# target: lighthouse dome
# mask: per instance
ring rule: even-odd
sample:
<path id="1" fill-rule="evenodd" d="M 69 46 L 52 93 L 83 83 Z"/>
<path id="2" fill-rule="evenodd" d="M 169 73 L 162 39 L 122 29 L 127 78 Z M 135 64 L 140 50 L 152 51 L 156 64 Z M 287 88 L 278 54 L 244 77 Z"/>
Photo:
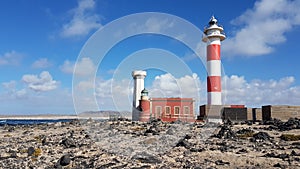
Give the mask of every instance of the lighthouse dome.
<path id="1" fill-rule="evenodd" d="M 144 96 L 148 96 L 148 90 L 146 90 L 145 88 L 141 91 L 141 95 Z"/>

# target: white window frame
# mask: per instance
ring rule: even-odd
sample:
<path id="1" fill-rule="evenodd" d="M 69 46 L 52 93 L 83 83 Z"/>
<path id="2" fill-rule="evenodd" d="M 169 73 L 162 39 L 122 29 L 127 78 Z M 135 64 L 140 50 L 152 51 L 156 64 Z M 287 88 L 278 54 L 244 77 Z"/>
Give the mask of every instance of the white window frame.
<path id="1" fill-rule="evenodd" d="M 184 112 L 182 112 L 186 115 L 190 114 L 190 107 L 188 106 L 184 106 L 184 110 L 183 108 Z M 186 108 L 188 110 L 186 114 Z"/>
<path id="2" fill-rule="evenodd" d="M 180 115 L 180 106 L 174 106 L 174 114 L 175 116 Z M 176 113 L 176 108 L 178 108 L 178 113 Z"/>
<path id="3" fill-rule="evenodd" d="M 155 112 L 156 116 L 161 116 L 162 112 L 162 106 L 155 106 Z M 158 110 L 159 110 L 159 111 L 158 112 Z"/>
<path id="4" fill-rule="evenodd" d="M 169 106 L 165 106 L 165 116 L 167 116 L 171 115 L 171 107 Z M 169 112 L 167 112 L 167 107 L 169 110 Z"/>

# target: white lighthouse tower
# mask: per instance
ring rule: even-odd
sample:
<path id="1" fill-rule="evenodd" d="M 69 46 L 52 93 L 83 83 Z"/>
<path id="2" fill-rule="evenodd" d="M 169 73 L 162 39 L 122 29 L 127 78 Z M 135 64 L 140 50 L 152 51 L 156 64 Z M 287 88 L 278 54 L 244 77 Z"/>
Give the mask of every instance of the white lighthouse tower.
<path id="1" fill-rule="evenodd" d="M 207 46 L 207 100 L 207 104 L 210 105 L 222 105 L 222 96 L 221 91 L 222 93 L 221 84 L 221 57 L 220 53 L 221 41 L 223 41 L 226 37 L 223 31 L 224 31 L 222 26 L 218 25 L 217 18 L 216 20 L 214 16 L 213 15 L 209 22 L 209 24 L 204 30 L 204 34 L 202 40 L 204 42 L 206 42 Z"/>
<path id="2" fill-rule="evenodd" d="M 139 119 L 139 114 L 140 112 L 137 107 L 139 106 L 139 101 L 141 97 L 141 92 L 144 88 L 144 78 L 145 78 L 147 74 L 146 71 L 138 70 L 132 72 L 132 76 L 134 79 L 134 83 L 133 98 L 133 102 L 132 119 L 134 121 L 138 121 Z"/>

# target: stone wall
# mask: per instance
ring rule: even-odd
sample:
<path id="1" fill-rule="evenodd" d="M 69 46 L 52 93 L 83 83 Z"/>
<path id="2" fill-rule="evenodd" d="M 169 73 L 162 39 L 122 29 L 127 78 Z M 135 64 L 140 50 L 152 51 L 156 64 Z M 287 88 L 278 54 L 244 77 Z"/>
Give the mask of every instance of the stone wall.
<path id="1" fill-rule="evenodd" d="M 247 119 L 247 108 L 231 108 L 225 107 L 224 109 L 223 107 L 222 118 L 224 120 L 228 120 L 237 122 L 242 121 L 246 121 Z"/>
<path id="2" fill-rule="evenodd" d="M 220 119 L 221 121 L 221 118 L 222 120 L 221 113 L 224 107 L 231 107 L 227 105 L 201 105 L 199 109 L 200 111 L 200 116 L 197 118 L 202 120 L 205 119 Z"/>
<path id="3" fill-rule="evenodd" d="M 262 121 L 262 108 L 248 108 L 247 111 L 247 119 L 253 121 Z"/>
<path id="4" fill-rule="evenodd" d="M 265 120 L 269 120 L 272 118 L 280 119 L 281 120 L 286 121 L 290 118 L 300 118 L 300 106 L 296 106 L 276 105 L 265 105 L 267 106 L 262 106 L 262 119 Z"/>
<path id="5" fill-rule="evenodd" d="M 247 120 L 247 109 L 241 107 L 245 107 L 242 105 L 201 105 L 199 109 L 200 113 L 198 114 L 200 114 L 197 119 L 201 120 L 216 121 L 214 120 L 222 121 L 222 118 L 224 121 L 224 116 L 225 108 L 227 113 L 225 119 L 228 119 L 228 117 L 231 117 L 231 120 L 234 121 L 242 121 L 239 119 Z M 242 114 L 238 114 L 239 111 Z M 234 113 L 234 117 L 233 119 L 233 115 Z"/>

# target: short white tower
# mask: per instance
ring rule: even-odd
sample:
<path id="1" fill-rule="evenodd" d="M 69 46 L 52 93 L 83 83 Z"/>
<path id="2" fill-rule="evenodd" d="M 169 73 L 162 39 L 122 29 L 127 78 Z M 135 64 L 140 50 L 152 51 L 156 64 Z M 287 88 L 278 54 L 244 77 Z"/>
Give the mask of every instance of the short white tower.
<path id="1" fill-rule="evenodd" d="M 217 21 L 213 15 L 209 22 L 209 24 L 204 30 L 204 34 L 202 40 L 204 42 L 206 42 L 207 46 L 207 104 L 210 105 L 222 105 L 221 84 L 221 57 L 220 53 L 221 41 L 223 41 L 226 37 L 223 31 L 223 27 L 219 25 Z"/>
<path id="2" fill-rule="evenodd" d="M 132 72 L 132 76 L 134 79 L 134 83 L 133 100 L 133 107 L 132 116 L 132 120 L 136 121 L 139 120 L 139 112 L 137 108 L 139 105 L 139 101 L 141 97 L 141 92 L 144 88 L 144 78 L 145 78 L 147 74 L 146 71 L 138 70 Z"/>

